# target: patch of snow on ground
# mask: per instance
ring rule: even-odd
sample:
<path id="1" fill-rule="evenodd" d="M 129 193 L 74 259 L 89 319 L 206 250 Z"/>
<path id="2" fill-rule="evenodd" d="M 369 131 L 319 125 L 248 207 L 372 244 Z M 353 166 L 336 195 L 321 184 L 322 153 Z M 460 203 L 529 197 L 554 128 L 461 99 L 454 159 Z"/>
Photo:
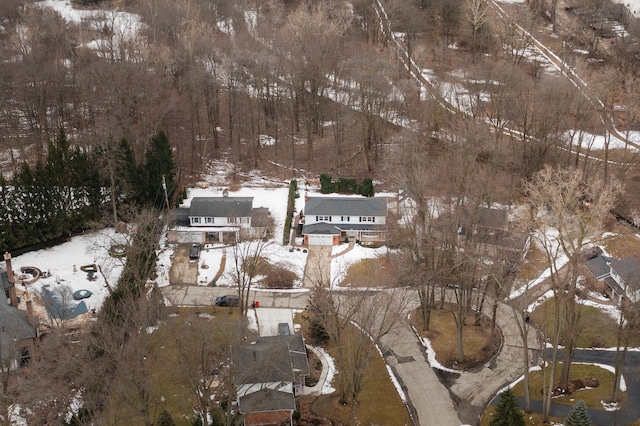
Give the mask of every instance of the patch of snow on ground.
<path id="1" fill-rule="evenodd" d="M 249 308 L 246 312 L 246 316 L 248 323 L 248 329 L 252 331 L 258 332 L 259 330 L 258 324 L 256 316 L 255 310 Z"/>
<path id="2" fill-rule="evenodd" d="M 332 387 L 332 383 L 335 376 L 337 372 L 334 359 L 321 347 L 314 347 L 315 351 L 319 352 L 324 359 L 327 364 L 327 374 L 326 379 L 323 385 L 321 390 L 321 394 L 331 394 L 335 392 L 335 388 Z"/>
<path id="3" fill-rule="evenodd" d="M 580 140 L 574 140 L 573 143 L 575 145 L 579 143 L 582 148 L 587 148 L 593 150 L 604 150 L 606 146 L 606 138 L 602 135 L 597 135 L 586 132 L 583 132 L 579 135 L 574 135 L 574 139 L 578 138 L 578 136 L 581 136 Z M 614 149 L 624 149 L 625 143 L 612 135 L 609 144 L 609 148 Z M 568 143 L 570 139 L 569 131 L 563 135 L 564 140 Z M 629 140 L 633 140 L 631 134 Z"/>
<path id="4" fill-rule="evenodd" d="M 331 260 L 331 287 L 334 288 L 338 286 L 343 281 L 350 266 L 364 259 L 370 259 L 379 257 L 387 253 L 387 247 L 373 248 L 367 248 L 356 244 L 351 250 L 342 255 L 336 257 Z M 332 247 L 332 255 L 340 253 L 346 250 L 347 246 L 344 244 Z"/>

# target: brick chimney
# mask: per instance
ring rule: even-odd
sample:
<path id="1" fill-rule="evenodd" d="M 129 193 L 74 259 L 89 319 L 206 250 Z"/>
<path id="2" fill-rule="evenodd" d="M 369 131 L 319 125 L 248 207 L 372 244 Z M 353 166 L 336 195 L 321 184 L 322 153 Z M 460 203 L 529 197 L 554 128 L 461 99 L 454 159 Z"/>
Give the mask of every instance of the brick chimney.
<path id="1" fill-rule="evenodd" d="M 15 280 L 11 262 L 11 255 L 7 252 L 4 253 L 4 258 L 6 266 L 7 274 L 7 278 L 9 283 L 13 285 L 9 288 L 10 305 L 14 307 L 18 307 L 18 303 L 16 290 L 15 285 Z"/>
<path id="2" fill-rule="evenodd" d="M 36 326 L 36 323 L 34 318 L 33 311 L 32 301 L 29 294 L 28 289 L 25 293 L 26 310 L 29 323 L 34 327 Z"/>
<path id="3" fill-rule="evenodd" d="M 6 252 L 4 254 L 4 258 L 6 265 L 8 281 L 13 284 L 15 284 L 13 271 L 11 263 L 11 257 L 10 253 Z"/>

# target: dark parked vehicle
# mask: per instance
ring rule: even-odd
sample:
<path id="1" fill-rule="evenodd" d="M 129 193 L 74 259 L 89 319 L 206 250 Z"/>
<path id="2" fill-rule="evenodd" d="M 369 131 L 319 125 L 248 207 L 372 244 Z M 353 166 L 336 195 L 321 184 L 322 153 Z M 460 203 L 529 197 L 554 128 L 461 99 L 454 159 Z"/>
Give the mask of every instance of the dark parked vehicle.
<path id="1" fill-rule="evenodd" d="M 236 295 L 222 295 L 224 296 L 220 296 L 216 297 L 215 304 L 217 306 L 222 306 L 235 307 L 239 306 L 239 297 Z"/>
<path id="2" fill-rule="evenodd" d="M 288 336 L 291 335 L 290 328 L 288 323 L 284 322 L 285 323 L 279 323 L 278 326 L 278 335 Z"/>
<path id="3" fill-rule="evenodd" d="M 189 258 L 192 259 L 198 259 L 200 255 L 201 249 L 201 244 L 192 244 L 191 248 L 190 249 Z"/>

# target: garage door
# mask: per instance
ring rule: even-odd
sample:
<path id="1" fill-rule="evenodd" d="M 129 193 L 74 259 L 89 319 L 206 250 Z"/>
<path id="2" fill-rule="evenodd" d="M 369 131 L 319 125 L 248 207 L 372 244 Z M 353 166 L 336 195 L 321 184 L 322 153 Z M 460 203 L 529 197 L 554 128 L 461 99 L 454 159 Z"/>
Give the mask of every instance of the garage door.
<path id="1" fill-rule="evenodd" d="M 309 245 L 318 245 L 329 246 L 333 245 L 333 236 L 331 235 L 309 235 L 308 237 Z"/>
<path id="2" fill-rule="evenodd" d="M 178 235 L 177 242 L 180 243 L 203 243 L 203 233 L 199 231 L 195 232 L 183 231 L 185 232 L 179 232 Z"/>

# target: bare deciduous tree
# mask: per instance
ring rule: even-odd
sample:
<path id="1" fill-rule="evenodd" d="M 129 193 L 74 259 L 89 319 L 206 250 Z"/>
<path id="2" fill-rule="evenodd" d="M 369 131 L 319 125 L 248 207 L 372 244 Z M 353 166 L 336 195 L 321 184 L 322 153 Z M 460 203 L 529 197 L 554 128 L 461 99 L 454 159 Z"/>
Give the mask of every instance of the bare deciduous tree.
<path id="1" fill-rule="evenodd" d="M 550 338 L 553 345 L 553 357 L 549 382 L 545 387 L 543 416 L 548 419 L 552 391 L 556 378 L 555 373 L 560 332 L 564 334 L 564 361 L 559 383 L 560 388 L 566 389 L 573 352 L 578 333 L 580 314 L 577 298 L 577 281 L 579 274 L 579 255 L 586 245 L 600 236 L 605 222 L 616 202 L 619 186 L 605 183 L 599 176 L 586 176 L 578 169 L 554 169 L 547 166 L 535 175 L 526 185 L 527 201 L 531 209 L 530 228 L 537 230 L 534 239 L 543 252 L 550 276 L 555 297 L 555 320 Z"/>
<path id="2" fill-rule="evenodd" d="M 407 302 L 404 290 L 378 292 L 371 294 L 356 292 L 341 294 L 333 293 L 324 286 L 314 286 L 309 303 L 309 309 L 320 322 L 336 346 L 336 359 L 339 371 L 338 382 L 339 397 L 341 402 L 356 405 L 359 396 L 367 382 L 366 372 L 372 357 L 377 356 L 375 345 L 379 345 L 382 338 L 392 333 L 401 319 L 401 314 Z"/>

